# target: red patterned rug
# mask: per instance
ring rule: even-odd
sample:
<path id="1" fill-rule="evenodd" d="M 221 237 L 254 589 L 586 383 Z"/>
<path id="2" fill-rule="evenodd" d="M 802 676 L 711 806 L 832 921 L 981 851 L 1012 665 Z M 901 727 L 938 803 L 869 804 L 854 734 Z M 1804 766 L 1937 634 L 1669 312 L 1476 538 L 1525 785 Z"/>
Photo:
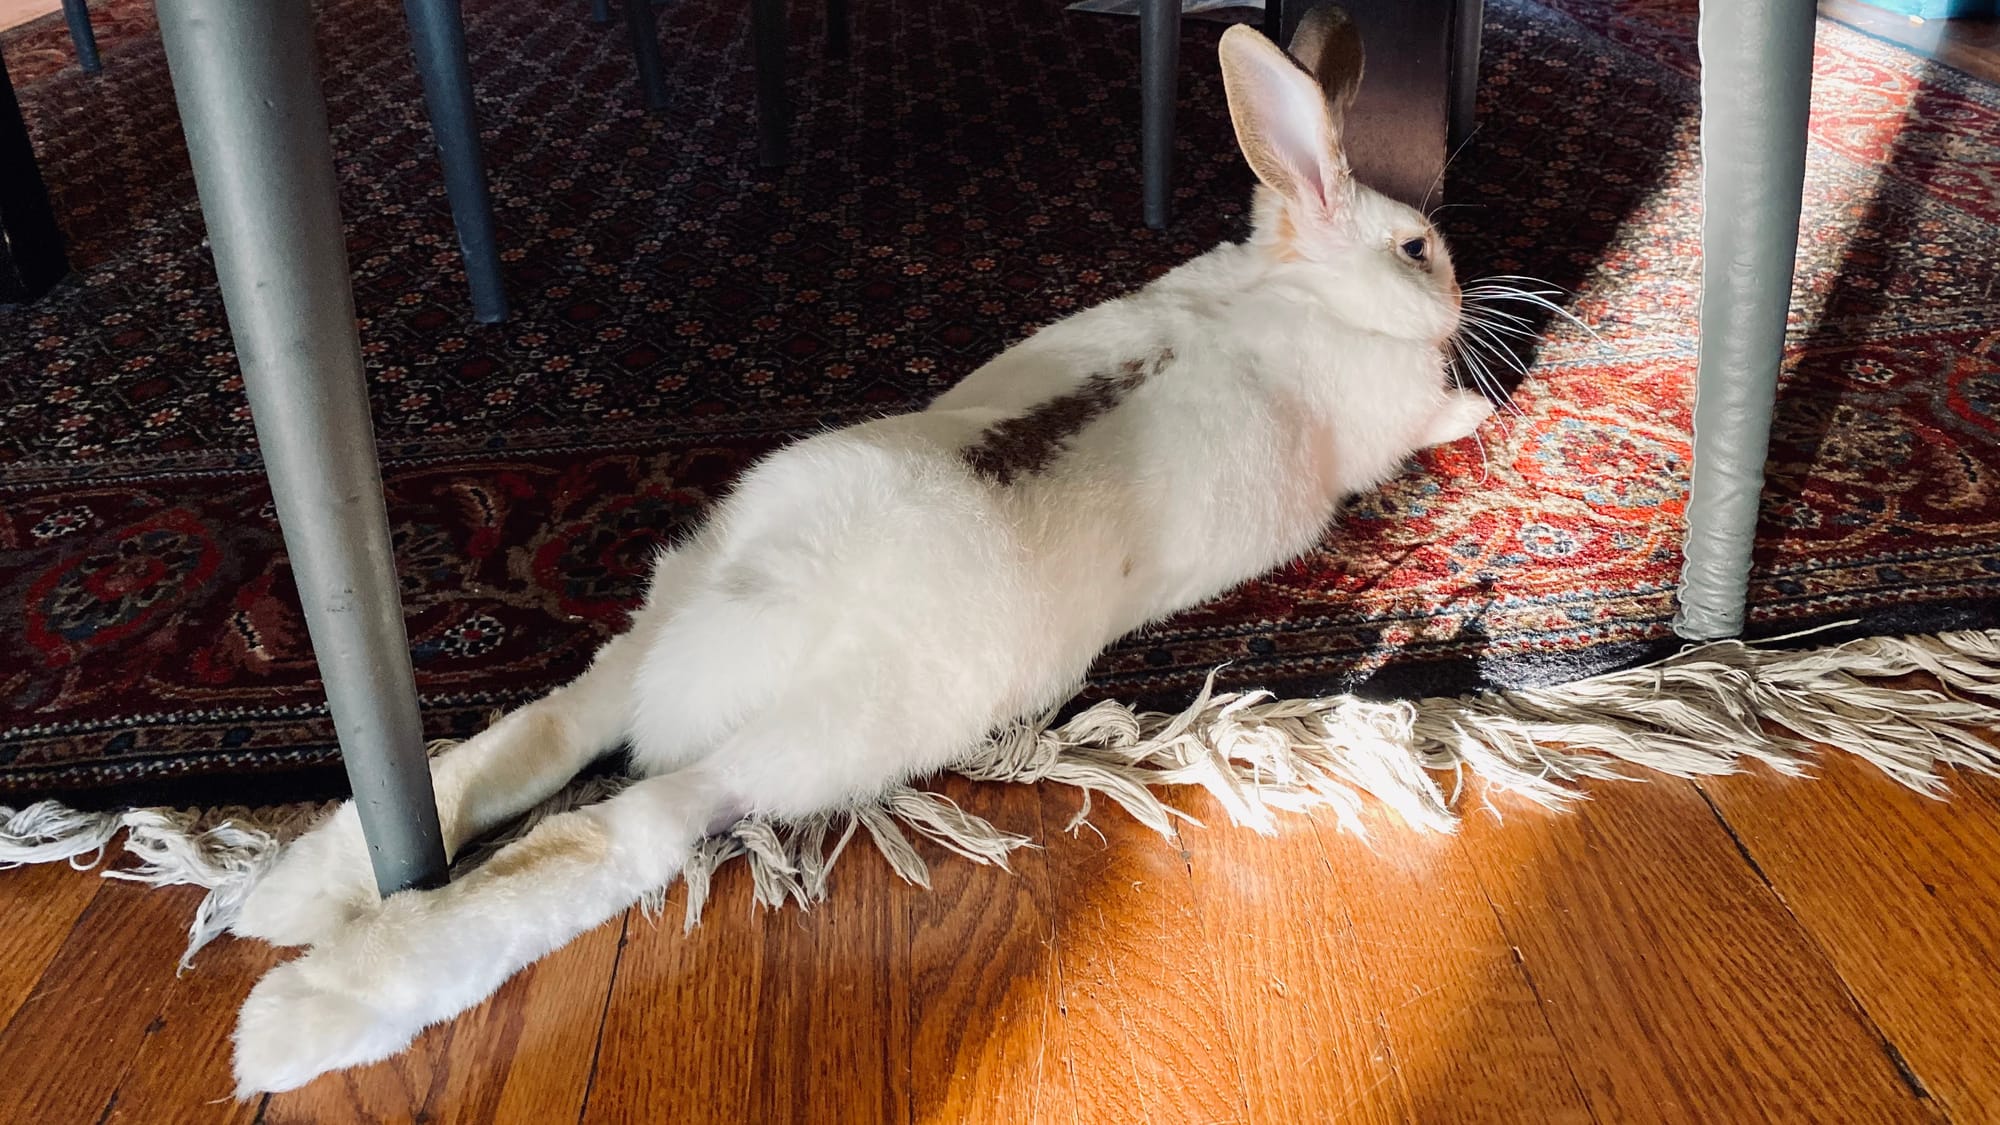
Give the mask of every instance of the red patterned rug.
<path id="1" fill-rule="evenodd" d="M 1115 295 L 1242 229 L 1250 181 L 1230 137 L 1207 24 L 1186 29 L 1176 226 L 1163 237 L 1138 224 L 1136 41 L 1130 22 L 1064 13 L 1059 0 L 860 4 L 852 60 L 821 61 L 805 4 L 794 32 L 795 166 L 780 175 L 756 175 L 744 5 L 691 0 L 660 10 L 675 105 L 658 115 L 638 110 L 622 31 L 561 11 L 473 0 L 466 13 L 516 317 L 500 328 L 472 326 L 399 10 L 385 0 L 328 0 L 321 37 L 356 289 L 426 720 L 435 735 L 465 734 L 496 709 L 575 673 L 631 602 L 650 546 L 687 528 L 751 458 L 801 430 L 918 405 L 1034 326 Z M 1089 692 L 1179 705 L 1219 663 L 1234 683 L 1397 695 L 1565 681 L 1667 650 L 1686 487 L 1699 219 L 1692 0 L 1490 2 L 1477 135 L 1451 168 L 1444 218 L 1464 274 L 1530 274 L 1576 292 L 1567 304 L 1597 335 L 1551 324 L 1508 418 L 1360 499 L 1319 550 L 1268 579 L 1127 641 L 1101 661 Z M 81 803 L 289 798 L 339 788 L 331 735 L 252 438 L 159 48 L 141 14 L 114 16 L 102 77 L 78 74 L 52 20 L 1 37 L 38 145 L 79 273 L 37 306 L 0 313 L 0 612 L 17 627 L 0 632 L 0 801 L 59 794 Z M 1822 24 L 1797 305 L 1751 597 L 1757 634 L 1860 618 L 1848 634 L 1989 625 L 2000 618 L 2000 90 L 1835 25 Z"/>

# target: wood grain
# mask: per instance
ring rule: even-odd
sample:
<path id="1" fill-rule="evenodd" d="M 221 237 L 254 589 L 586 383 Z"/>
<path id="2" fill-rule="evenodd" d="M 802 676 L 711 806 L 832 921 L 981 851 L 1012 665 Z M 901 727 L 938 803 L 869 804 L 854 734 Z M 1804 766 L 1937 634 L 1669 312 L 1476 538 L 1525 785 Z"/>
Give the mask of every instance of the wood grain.
<path id="1" fill-rule="evenodd" d="M 1093 817 L 1094 828 L 1070 837 L 1054 831 L 1047 841 L 1059 975 L 1072 1055 L 1078 1122 L 1231 1122 L 1245 1120 L 1249 1106 L 1238 1046 L 1216 974 L 1222 954 L 1204 935 L 1186 862 L 1180 850 L 1114 808 L 1100 808 Z M 1077 808 L 1077 795 L 1050 787 L 1043 790 L 1043 821 L 1052 828 L 1066 824 Z"/>
<path id="2" fill-rule="evenodd" d="M 424 1035 L 410 1054 L 267 1101 L 263 1121 L 590 1121 L 1121 1122 L 1922 1121 L 1991 1119 L 2000 1021 L 2000 782 L 1962 781 L 1952 804 L 1924 801 L 1836 759 L 1819 782 L 1787 782 L 1754 775 L 1708 783 L 1598 784 L 1580 809 L 1556 816 L 1503 800 L 1504 822 L 1475 810 L 1459 837 L 1419 835 L 1370 810 L 1366 843 L 1317 818 L 1288 820 L 1273 839 L 1226 827 L 1205 798 L 1178 795 L 1214 825 L 1165 842 L 1112 809 L 1094 817 L 1105 837 L 1060 833 L 1076 798 L 1065 790 L 947 784 L 965 807 L 1044 841 L 1007 873 L 936 855 L 931 892 L 904 886 L 864 844 L 841 865 L 835 904 L 807 915 L 752 909 L 746 869 L 724 869 L 706 923 L 683 937 L 676 906 L 659 923 L 634 913 L 546 960 L 476 1011 Z M 179 982 L 172 976 L 195 891 L 152 891 L 56 869 L 0 882 L 11 979 L 36 978 L 0 1037 L 0 1073 L 34 1078 L 0 1085 L 0 1121 L 248 1121 L 259 1105 L 222 1103 L 235 1005 L 277 954 L 253 943 L 219 943 Z"/>
<path id="3" fill-rule="evenodd" d="M 756 1008 L 762 959 L 761 929 L 770 916 L 753 908 L 748 871 L 734 863 L 718 873 L 703 922 L 690 934 L 682 934 L 680 893 L 677 889 L 660 919 L 631 912 L 600 1035 L 594 1072 L 581 1121 L 611 1125 L 648 1120 L 665 1113 L 688 1125 L 748 1122 L 750 1086 L 756 1077 Z"/>
<path id="4" fill-rule="evenodd" d="M 1829 755 L 1815 781 L 1790 780 L 1759 773 L 1708 781 L 1703 787 L 1790 911 L 1809 930 L 1856 999 L 1904 1060 L 1917 1081 L 1959 1121 L 2000 1120 L 2000 820 L 1970 777 L 1957 779 L 1955 799 L 1943 803 L 1914 794 L 1846 756 Z"/>
<path id="5" fill-rule="evenodd" d="M 911 1016 L 909 938 L 904 915 L 904 896 L 921 892 L 901 882 L 875 850 L 862 845 L 841 862 L 832 899 L 807 912 L 791 908 L 764 912 L 756 919 L 762 940 L 758 996 L 749 1026 L 754 1028 L 756 1051 L 748 1099 L 749 1121 L 780 1121 L 825 1113 L 831 1121 L 904 1122 L 909 1120 Z"/>
<path id="6" fill-rule="evenodd" d="M 1569 1064 L 1469 856 L 1457 837 L 1415 832 L 1378 808 L 1369 808 L 1360 819 L 1366 838 L 1338 830 L 1331 817 L 1315 816 L 1313 827 L 1383 1007 L 1380 1021 L 1397 1064 L 1409 1120 L 1423 1122 L 1582 1122 L 1591 1119 Z"/>
<path id="7" fill-rule="evenodd" d="M 68 933 L 99 890 L 102 880 L 96 872 L 79 872 L 62 863 L 53 863 L 0 871 L 0 1029 L 14 1015 L 56 955 Z"/>
<path id="8" fill-rule="evenodd" d="M 1245 1075 L 1248 1121 L 1276 1125 L 1325 1119 L 1386 1125 L 1410 1120 L 1409 1105 L 1382 1015 L 1386 1006 L 1349 911 L 1349 889 L 1338 882 L 1308 818 L 1288 816 L 1270 838 L 1232 827 L 1220 805 L 1205 796 L 1187 803 L 1207 827 L 1184 826 L 1180 832 L 1203 930 L 1221 953 L 1214 965 L 1221 1002 L 1235 1014 L 1237 1064 Z"/>
<path id="9" fill-rule="evenodd" d="M 1015 852 L 1010 871 L 943 858 L 932 864 L 932 891 L 901 890 L 909 934 L 911 1031 L 909 1074 L 911 1120 L 917 1125 L 1047 1125 L 1074 1120 L 1075 1098 L 1052 924 L 1053 897 L 1044 850 L 1032 848 Z M 951 777 L 938 787 L 967 810 L 1009 831 L 1044 840 L 1039 793 L 1027 786 L 979 786 Z"/>
<path id="10" fill-rule="evenodd" d="M 33 1081 L 6 1081 L 4 1121 L 52 1125 L 102 1119 L 174 983 L 173 971 L 185 937 L 185 925 L 201 893 L 191 888 L 155 888 L 104 879 L 32 990 L 0 1034 L 0 1076 L 30 1075 Z"/>
<path id="11" fill-rule="evenodd" d="M 1590 800 L 1559 816 L 1516 810 L 1504 825 L 1476 815 L 1464 831 L 1464 848 L 1512 941 L 1595 1116 L 1601 1120 L 1688 1121 L 1924 1121 L 1931 1116 L 1900 1078 L 1877 1030 L 1864 1018 L 1812 939 L 1757 876 L 1691 783 L 1663 780 L 1595 785 Z"/>
<path id="12" fill-rule="evenodd" d="M 116 1090 L 107 1122 L 154 1125 L 163 1106 L 187 1107 L 189 1117 L 220 1125 L 255 1122 L 263 1101 L 260 1096 L 236 1102 L 231 1064 L 231 1039 L 237 1011 L 255 980 L 284 957 L 280 951 L 260 942 L 223 939 L 203 949 L 187 972 L 173 979 L 158 1018 L 149 1024 L 134 1059 Z M 143 955 L 167 958 L 170 967 L 181 953 L 171 942 L 162 942 Z"/>
<path id="13" fill-rule="evenodd" d="M 566 1119 L 576 1116 L 588 1085 L 592 1060 L 625 921 L 622 915 L 594 929 L 510 979 L 493 998 L 452 1021 L 426 1030 L 408 1051 L 382 1063 L 325 1076 L 299 1089 L 271 1097 L 262 1120 L 273 1125 L 327 1125 L 404 1120 L 477 1123 Z"/>

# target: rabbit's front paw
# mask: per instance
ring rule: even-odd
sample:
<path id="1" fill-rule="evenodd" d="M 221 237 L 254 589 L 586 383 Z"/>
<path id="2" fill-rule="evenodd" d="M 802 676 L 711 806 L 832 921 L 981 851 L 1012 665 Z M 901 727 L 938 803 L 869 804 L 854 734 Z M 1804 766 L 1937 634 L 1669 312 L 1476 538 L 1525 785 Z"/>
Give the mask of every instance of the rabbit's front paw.
<path id="1" fill-rule="evenodd" d="M 235 1036 L 234 1070 L 237 1098 L 297 1088 L 326 1072 L 384 1059 L 405 1047 L 415 1033 L 406 1020 L 380 1009 L 359 995 L 329 986 L 324 974 L 313 972 L 313 955 L 274 968 L 255 986 L 241 1010 Z"/>
<path id="2" fill-rule="evenodd" d="M 246 898 L 230 930 L 280 946 L 315 945 L 324 942 L 379 905 L 374 875 L 355 807 L 350 800 L 325 821 L 285 847 L 271 868 L 265 872 Z"/>
<path id="3" fill-rule="evenodd" d="M 1472 435 L 1480 425 L 1495 414 L 1495 407 L 1484 395 L 1476 391 L 1456 389 L 1449 393 L 1445 402 L 1429 421 L 1420 444 L 1420 448 L 1449 443 Z"/>

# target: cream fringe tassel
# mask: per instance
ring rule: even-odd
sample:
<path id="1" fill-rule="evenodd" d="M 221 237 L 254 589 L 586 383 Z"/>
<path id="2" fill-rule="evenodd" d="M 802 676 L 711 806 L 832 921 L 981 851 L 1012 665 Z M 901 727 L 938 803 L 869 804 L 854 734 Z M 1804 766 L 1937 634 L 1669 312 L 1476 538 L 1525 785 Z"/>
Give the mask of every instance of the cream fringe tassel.
<path id="1" fill-rule="evenodd" d="M 1262 692 L 1215 694 L 1212 679 L 1180 714 L 1139 713 L 1115 702 L 1100 703 L 1053 727 L 1051 715 L 999 729 L 954 768 L 972 780 L 1065 784 L 1083 791 L 1070 831 L 1085 823 L 1095 798 L 1106 798 L 1165 836 L 1185 814 L 1160 800 L 1157 786 L 1198 785 L 1215 796 L 1236 824 L 1269 833 L 1277 812 L 1327 807 L 1343 827 L 1359 833 L 1363 799 L 1379 799 L 1415 829 L 1452 832 L 1465 773 L 1553 808 L 1581 795 L 1568 782 L 1629 777 L 1634 766 L 1685 778 L 1730 773 L 1750 759 L 1792 776 L 1806 773 L 1816 743 L 1851 753 L 1921 794 L 1943 796 L 1942 765 L 2000 775 L 2000 747 L 1977 732 L 2000 732 L 2000 630 L 1861 640 L 1815 650 L 1775 650 L 1729 641 L 1694 646 L 1655 664 L 1553 687 L 1401 702 L 1370 702 L 1347 696 L 1284 700 Z M 44 801 L 18 811 L 0 807 L 0 868 L 65 859 L 80 868 L 94 867 L 121 829 L 138 865 L 103 874 L 158 885 L 193 883 L 209 890 L 190 928 L 188 957 L 224 930 L 282 842 L 302 832 L 325 807 L 293 806 L 278 810 L 78 812 Z M 936 793 L 898 785 L 871 803 L 791 824 L 747 819 L 701 844 L 684 870 L 687 928 L 698 923 L 716 868 L 736 856 L 748 857 L 756 901 L 769 906 L 825 900 L 831 866 L 862 830 L 905 880 L 928 887 L 928 870 L 904 829 L 973 861 L 1002 865 L 1029 839 L 1004 832 Z M 474 863 L 545 816 L 604 798 L 626 782 L 600 777 L 579 783 L 456 860 L 458 868 Z M 1896 681 L 1914 673 L 1930 677 L 1916 686 Z M 1452 774 L 1449 793 L 1433 774 Z M 664 889 L 646 904 L 661 909 Z"/>

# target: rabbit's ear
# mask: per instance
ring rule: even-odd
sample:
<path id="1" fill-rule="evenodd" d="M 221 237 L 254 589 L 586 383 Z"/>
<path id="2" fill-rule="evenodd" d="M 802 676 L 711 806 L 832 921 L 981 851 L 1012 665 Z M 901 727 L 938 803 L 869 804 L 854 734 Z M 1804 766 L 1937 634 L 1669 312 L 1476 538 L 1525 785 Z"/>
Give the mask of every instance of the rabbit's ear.
<path id="1" fill-rule="evenodd" d="M 1318 79 L 1338 126 L 1354 99 L 1364 71 L 1364 53 L 1359 33 L 1349 15 L 1341 8 L 1332 4 L 1321 4 L 1309 10 L 1298 23 L 1287 51 Z"/>
<path id="2" fill-rule="evenodd" d="M 1340 148 L 1327 97 L 1318 80 L 1289 55 L 1248 25 L 1230 26 L 1219 42 L 1221 69 L 1236 136 L 1248 163 L 1264 185 L 1323 219 L 1337 212 L 1350 189 L 1348 165 Z"/>

